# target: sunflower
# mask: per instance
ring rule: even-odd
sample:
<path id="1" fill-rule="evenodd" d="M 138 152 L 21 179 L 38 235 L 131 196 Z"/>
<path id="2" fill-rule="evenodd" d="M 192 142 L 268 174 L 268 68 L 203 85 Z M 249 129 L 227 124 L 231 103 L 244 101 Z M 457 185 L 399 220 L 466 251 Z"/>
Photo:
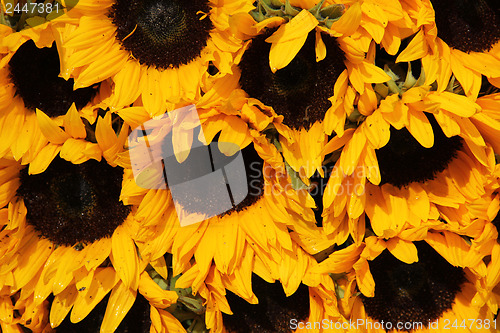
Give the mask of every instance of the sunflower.
<path id="1" fill-rule="evenodd" d="M 462 237 L 450 232 L 436 232 L 430 231 L 419 234 L 410 233 L 386 240 L 370 236 L 360 245 L 354 244 L 333 254 L 313 271 L 327 273 L 348 273 L 356 282 L 359 293 L 351 294 L 351 306 L 348 313 L 350 321 L 357 323 L 352 331 L 361 332 L 367 331 L 382 332 L 386 330 L 424 332 L 435 330 L 444 331 L 451 329 L 491 332 L 495 331 L 494 312 L 493 303 L 487 304 L 485 300 L 490 299 L 491 288 L 484 288 L 487 269 L 482 255 L 475 251 Z M 490 263 L 498 269 L 498 259 Z"/>
<path id="2" fill-rule="evenodd" d="M 343 136 L 334 137 L 326 146 L 323 153 L 330 153 L 342 148 L 339 158 L 330 174 L 330 178 L 323 198 L 325 231 L 329 234 L 337 232 L 338 244 L 342 244 L 350 233 L 357 242 L 364 236 L 365 211 L 376 235 L 391 237 L 407 225 L 418 226 L 421 220 L 436 219 L 440 216 L 449 222 L 466 223 L 467 219 L 462 219 L 464 204 L 474 201 L 483 195 L 488 176 L 493 172 L 495 161 L 494 152 L 498 152 L 498 121 L 490 117 L 487 112 L 481 112 L 481 107 L 466 97 L 448 91 L 442 92 L 433 91 L 430 86 L 418 85 L 419 80 L 408 86 L 389 84 L 397 93 L 389 94 L 390 88 L 375 87 L 383 96 L 378 108 L 366 117 L 356 129 L 347 129 Z"/>
<path id="3" fill-rule="evenodd" d="M 450 1 L 422 0 L 420 1 L 402 1 L 403 7 L 413 21 L 416 34 L 397 58 L 397 62 L 403 62 L 421 59 L 427 76 L 437 80 L 438 84 L 438 91 L 444 91 L 451 75 L 455 76 L 460 83 L 466 95 L 474 99 L 478 97 L 482 82 L 482 74 L 494 83 L 499 81 L 500 73 L 500 13 L 492 1 L 484 0 L 472 2 L 466 1 Z"/>
<path id="4" fill-rule="evenodd" d="M 114 96 L 111 105 L 116 108 L 132 104 L 139 96 L 150 115 L 161 115 L 170 103 L 196 100 L 200 95 L 200 85 L 209 75 L 207 70 L 211 61 L 221 75 L 231 70 L 233 56 L 241 47 L 241 42 L 230 34 L 227 20 L 229 15 L 248 10 L 247 1 L 234 1 L 224 6 L 216 1 L 197 0 L 190 2 L 173 1 L 167 3 L 159 1 L 103 1 L 97 2 L 84 0 L 78 2 L 77 6 L 68 14 L 70 24 L 77 20 L 77 26 L 68 25 L 62 35 L 64 49 L 68 53 L 67 66 L 70 70 L 64 73 L 65 78 L 74 77 L 76 88 L 88 87 L 108 78 L 112 79 Z"/>
<path id="5" fill-rule="evenodd" d="M 249 40 L 242 56 L 235 60 L 234 75 L 227 75 L 212 87 L 200 100 L 201 105 L 218 106 L 224 114 L 237 115 L 240 111 L 242 118 L 247 118 L 243 114 L 252 114 L 252 122 L 258 121 L 259 131 L 264 123 L 273 124 L 267 130 L 271 131 L 287 162 L 295 172 L 299 172 L 304 181 L 316 172 L 322 172 L 320 152 L 332 131 L 342 129 L 347 114 L 351 112 L 356 93 L 371 89 L 371 83 L 386 82 L 390 77 L 373 64 L 374 47 L 365 54 L 363 45 L 340 28 L 338 32 L 331 23 L 336 24 L 353 13 L 350 9 L 344 10 L 345 6 L 332 4 L 324 7 L 322 1 L 311 8 L 293 7 L 287 1 L 279 8 L 270 7 L 266 1 L 257 2 L 257 8 L 249 14 L 234 18 L 236 27 L 242 26 L 240 33 Z M 301 2 L 300 6 L 306 6 L 306 2 Z M 346 26 L 350 21 L 345 19 Z"/>
<path id="6" fill-rule="evenodd" d="M 60 71 L 60 58 L 61 51 L 55 40 L 61 24 L 55 22 L 50 22 L 31 29 L 8 34 L 1 39 L 2 59 L 0 66 L 1 95 L 0 104 L 0 125 L 2 129 L 0 136 L 0 157 L 12 153 L 15 159 L 21 160 L 23 164 L 28 164 L 48 153 L 48 142 L 39 126 L 36 112 L 38 108 L 62 126 L 63 116 L 73 103 L 81 115 L 91 120 L 94 114 L 94 108 L 99 108 L 101 100 L 106 96 L 104 84 L 99 90 L 97 86 L 82 89 L 73 90 L 73 79 L 65 80 L 59 77 Z"/>
<path id="7" fill-rule="evenodd" d="M 292 241 L 288 229 L 306 233 L 309 229 L 314 230 L 314 216 L 312 210 L 314 203 L 307 192 L 299 192 L 293 189 L 287 175 L 274 170 L 264 159 L 256 141 L 246 147 L 242 147 L 241 154 L 244 165 L 237 169 L 228 169 L 226 177 L 234 182 L 228 209 L 220 210 L 225 186 L 208 197 L 205 189 L 197 189 L 187 183 L 190 179 L 194 179 L 199 173 L 200 156 L 206 148 L 192 148 L 187 158 L 180 163 L 173 157 L 164 160 L 165 168 L 171 173 L 167 176 L 170 192 L 160 189 L 145 195 L 155 196 L 164 201 L 156 204 L 165 211 L 174 212 L 173 217 L 161 223 L 171 223 L 165 227 L 172 247 L 174 276 L 184 272 L 191 267 L 190 261 L 193 255 L 198 265 L 199 273 L 198 279 L 202 280 L 206 277 L 213 260 L 219 272 L 230 275 L 241 269 L 241 263 L 244 259 L 243 249 L 249 242 L 257 253 L 266 252 L 271 248 L 276 255 L 282 252 L 292 253 Z M 215 165 L 229 165 L 236 157 L 223 155 L 216 147 L 221 146 L 221 134 L 217 139 L 220 143 L 210 145 L 212 157 Z M 160 245 L 152 232 L 142 232 L 145 254 Z M 218 183 L 210 182 L 211 186 L 217 189 Z M 180 170 L 177 174 L 172 174 L 173 170 Z M 162 249 L 167 247 L 164 239 Z"/>
<path id="8" fill-rule="evenodd" d="M 23 315 L 16 319 L 18 323 L 28 327 L 44 324 L 41 320 L 33 321 L 32 315 L 43 314 L 49 295 L 53 293 L 48 318 L 51 327 L 57 327 L 70 312 L 69 320 L 74 323 L 81 321 L 109 293 L 109 300 L 102 322 L 101 330 L 114 331 L 134 303 L 138 290 L 153 305 L 163 309 L 176 301 L 177 297 L 174 291 L 163 291 L 144 270 L 150 264 L 163 274 L 164 261 L 158 260 L 150 262 L 147 256 L 139 256 L 133 239 L 140 227 L 135 217 L 138 206 L 124 205 L 120 198 L 125 175 L 132 172 L 116 165 L 122 161 L 116 156 L 124 147 L 117 148 L 119 141 L 109 123 L 104 120 L 98 120 L 96 134 L 99 144 L 94 144 L 92 159 L 84 154 L 76 159 L 77 165 L 58 157 L 45 156 L 48 162 L 42 173 L 30 174 L 28 168 L 8 159 L 2 160 L 2 217 L 3 230 L 2 235 L 2 297 L 20 297 L 16 304 L 21 309 L 26 308 Z M 79 117 L 76 121 L 77 112 L 73 108 L 68 112 L 64 130 L 50 134 L 66 139 L 52 144 L 62 151 L 62 146 L 71 139 L 70 134 L 78 133 Z M 46 129 L 51 120 L 45 116 L 42 128 Z M 97 152 L 109 159 L 109 163 L 96 156 Z M 113 136 L 107 136 L 111 130 Z M 140 221 L 146 224 L 150 221 Z"/>

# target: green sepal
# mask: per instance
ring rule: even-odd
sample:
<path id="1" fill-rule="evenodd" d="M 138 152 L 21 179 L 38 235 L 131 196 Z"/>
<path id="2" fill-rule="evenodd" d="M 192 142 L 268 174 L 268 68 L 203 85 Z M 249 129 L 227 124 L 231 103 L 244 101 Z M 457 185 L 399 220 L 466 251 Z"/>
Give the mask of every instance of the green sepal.
<path id="1" fill-rule="evenodd" d="M 286 0 L 285 3 L 285 8 L 284 10 L 285 14 L 292 16 L 295 16 L 300 13 L 301 10 L 296 8 L 290 4 L 288 0 Z"/>
<path id="2" fill-rule="evenodd" d="M 325 0 L 321 0 L 319 3 L 310 9 L 309 10 L 310 13 L 313 14 L 316 18 L 320 16 L 320 13 L 319 15 L 322 6 Z"/>
<path id="3" fill-rule="evenodd" d="M 261 4 L 263 8 L 266 13 L 266 16 L 282 16 L 283 12 L 281 9 L 281 7 L 277 8 L 273 8 L 271 2 L 268 0 L 261 0 L 260 4 Z"/>
<path id="4" fill-rule="evenodd" d="M 319 12 L 320 15 L 325 18 L 336 21 L 341 17 L 346 7 L 342 4 L 332 4 L 321 9 Z"/>

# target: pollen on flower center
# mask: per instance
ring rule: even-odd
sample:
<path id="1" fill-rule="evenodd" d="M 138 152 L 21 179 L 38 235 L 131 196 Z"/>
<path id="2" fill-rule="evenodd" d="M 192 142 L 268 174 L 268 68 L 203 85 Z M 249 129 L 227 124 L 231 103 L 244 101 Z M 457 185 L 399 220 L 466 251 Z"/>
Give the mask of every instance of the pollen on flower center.
<path id="1" fill-rule="evenodd" d="M 207 0 L 182 1 L 178 0 L 135 0 L 131 1 L 117 0 L 111 9 L 110 16 L 117 28 L 116 37 L 123 47 L 127 50 L 142 64 L 159 68 L 179 67 L 190 62 L 198 57 L 202 50 L 206 46 L 213 26 L 209 16 L 203 17 L 203 13 L 207 14 L 211 11 Z"/>
<path id="2" fill-rule="evenodd" d="M 59 76 L 60 70 L 60 64 L 58 52 L 55 43 L 49 48 L 38 48 L 32 40 L 24 43 L 16 52 L 11 59 L 9 63 L 10 78 L 15 87 L 17 93 L 23 100 L 26 107 L 34 112 L 37 107 L 51 117 L 64 115 L 73 102 L 79 110 L 90 102 L 97 92 L 96 87 L 90 87 L 73 90 L 73 79 L 65 80 Z"/>
<path id="3" fill-rule="evenodd" d="M 400 130 L 391 127 L 390 132 L 390 139 L 386 146 L 376 150 L 376 154 L 381 174 L 381 185 L 387 183 L 400 187 L 405 186 L 413 182 L 423 182 L 434 179 L 436 174 L 446 169 L 448 165 L 456 156 L 457 151 L 461 149 L 462 145 L 462 141 L 460 137 L 456 136 L 449 138 L 444 134 L 441 128 L 435 119 L 431 114 L 426 114 L 432 127 L 434 134 L 434 145 L 430 148 L 423 147 L 410 133 L 405 127 Z"/>
<path id="4" fill-rule="evenodd" d="M 451 47 L 466 52 L 485 52 L 491 49 L 494 44 L 500 41 L 500 8 L 495 0 L 431 0 L 435 13 L 435 20 L 438 30 L 438 36 L 442 39 Z"/>
<path id="5" fill-rule="evenodd" d="M 451 308 L 454 302 L 456 294 L 461 290 L 461 286 L 466 280 L 464 271 L 460 268 L 455 267 L 450 264 L 425 242 L 415 242 L 418 252 L 419 261 L 412 264 L 407 264 L 400 261 L 386 250 L 374 260 L 368 263 L 375 282 L 375 293 L 374 297 L 361 296 L 366 312 L 372 318 L 379 321 L 390 322 L 395 326 L 397 322 L 420 322 L 425 326 L 430 322 L 440 318 L 443 313 Z"/>
<path id="6" fill-rule="evenodd" d="M 303 127 L 307 129 L 314 123 L 322 120 L 331 103 L 328 99 L 333 95 L 333 88 L 337 78 L 345 68 L 344 59 L 345 57 L 335 38 L 325 34 L 321 35 L 327 50 L 326 58 L 321 61 L 316 62 L 315 41 L 315 31 L 310 32 L 306 41 L 297 55 L 287 66 L 273 73 L 269 65 L 269 55 L 271 44 L 264 41 L 277 29 L 271 29 L 254 38 L 249 47 L 245 52 L 239 65 L 241 70 L 240 85 L 250 97 L 258 99 L 265 104 L 271 107 L 279 114 L 284 116 L 283 122 L 290 127 L 297 129 Z"/>
<path id="7" fill-rule="evenodd" d="M 22 170 L 20 176 L 21 184 L 17 191 L 18 196 L 22 197 L 27 208 L 27 222 L 32 225 L 44 237 L 56 244 L 72 246 L 77 243 L 83 243 L 92 242 L 98 239 L 111 236 L 113 232 L 125 219 L 130 211 L 130 207 L 122 204 L 119 200 L 123 171 L 120 167 L 113 168 L 105 162 L 99 162 L 92 160 L 76 165 L 57 158 L 51 164 L 44 173 L 35 175 L 28 175 L 27 168 Z"/>

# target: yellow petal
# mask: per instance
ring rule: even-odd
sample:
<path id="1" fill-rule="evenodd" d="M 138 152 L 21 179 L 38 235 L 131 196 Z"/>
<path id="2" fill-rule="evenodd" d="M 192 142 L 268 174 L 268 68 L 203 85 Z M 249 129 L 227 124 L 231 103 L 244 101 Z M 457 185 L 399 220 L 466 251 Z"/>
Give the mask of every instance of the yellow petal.
<path id="1" fill-rule="evenodd" d="M 336 136 L 331 139 L 324 147 L 321 152 L 321 155 L 326 155 L 335 151 L 343 147 L 352 137 L 354 133 L 354 129 L 349 129 L 344 132 L 344 135 L 340 136 Z"/>
<path id="2" fill-rule="evenodd" d="M 378 165 L 378 161 L 374 149 L 366 149 L 365 152 L 365 159 L 364 163 L 366 167 L 366 177 L 372 184 L 376 185 L 380 184 L 381 178 L 380 170 Z"/>
<path id="3" fill-rule="evenodd" d="M 50 310 L 49 317 L 50 323 L 52 327 L 56 327 L 60 325 L 71 309 L 78 296 L 78 292 L 73 285 L 67 288 L 63 291 L 55 296 Z"/>
<path id="4" fill-rule="evenodd" d="M 431 124 L 423 112 L 414 111 L 411 107 L 408 112 L 408 122 L 407 129 L 413 136 L 423 147 L 428 148 L 432 147 L 434 143 L 434 135 Z"/>
<path id="5" fill-rule="evenodd" d="M 103 151 L 105 151 L 115 146 L 116 142 L 116 135 L 112 128 L 111 123 L 111 114 L 109 111 L 104 118 L 100 117 L 98 118 L 97 122 L 95 135 L 96 135 L 97 142 Z"/>
<path id="6" fill-rule="evenodd" d="M 429 48 L 425 39 L 425 35 L 422 28 L 412 39 L 408 45 L 400 54 L 397 58 L 395 62 L 407 62 L 422 58 L 428 54 L 428 48 Z"/>
<path id="7" fill-rule="evenodd" d="M 71 138 L 70 137 L 63 145 L 61 149 L 60 157 L 75 164 L 79 164 L 84 162 L 88 160 L 88 157 L 84 153 L 88 146 L 93 144 L 83 140 L 79 140 Z"/>
<path id="8" fill-rule="evenodd" d="M 86 137 L 86 133 L 85 126 L 79 115 L 77 110 L 75 104 L 73 103 L 64 118 L 64 126 L 66 133 L 70 135 L 74 138 L 78 138 L 83 139 Z"/>
<path id="9" fill-rule="evenodd" d="M 390 126 L 387 122 L 383 117 L 381 113 L 377 110 L 371 115 L 367 117 L 365 121 L 362 125 L 362 130 L 372 145 L 373 149 L 378 149 L 385 146 L 388 142 L 390 138 Z"/>
<path id="10" fill-rule="evenodd" d="M 112 236 L 112 251 L 110 257 L 112 263 L 119 277 L 127 288 L 137 289 L 139 281 L 139 263 L 136 248 L 134 242 L 127 233 L 124 226 L 119 226 L 114 232 Z"/>
<path id="11" fill-rule="evenodd" d="M 93 309 L 116 284 L 119 280 L 117 275 L 112 267 L 108 267 L 104 268 L 97 268 L 92 282 L 90 287 L 78 293 L 77 299 L 74 303 L 73 309 L 71 312 L 70 319 L 72 323 L 76 323 L 84 319 Z"/>
<path id="12" fill-rule="evenodd" d="M 364 259 L 361 259 L 353 265 L 356 272 L 356 280 L 359 290 L 367 297 L 373 297 L 374 295 L 375 283 L 372 275 L 370 271 L 368 261 Z"/>
<path id="13" fill-rule="evenodd" d="M 50 118 L 42 111 L 36 108 L 36 113 L 40 128 L 44 136 L 52 143 L 57 144 L 61 144 L 65 142 L 70 136 L 63 130 Z"/>
<path id="14" fill-rule="evenodd" d="M 425 241 L 430 245 L 443 257 L 451 264 L 458 267 L 475 267 L 481 261 L 482 257 L 478 252 L 473 251 L 462 237 L 453 233 L 445 232 L 444 235 L 437 233 L 429 233 Z"/>
<path id="15" fill-rule="evenodd" d="M 128 59 L 127 54 L 123 55 L 123 50 L 112 48 L 109 51 L 101 54 L 101 60 L 91 63 L 88 67 L 83 70 L 75 81 L 75 89 L 87 87 L 98 82 L 100 82 L 120 71 L 125 65 Z"/>
<path id="16" fill-rule="evenodd" d="M 400 260 L 408 264 L 411 264 L 418 261 L 417 249 L 413 243 L 414 242 L 410 242 L 397 238 L 393 238 L 386 241 L 387 248 L 391 253 L 395 257 Z"/>
<path id="17" fill-rule="evenodd" d="M 306 40 L 309 32 L 318 25 L 318 21 L 310 12 L 304 9 L 287 23 L 281 26 L 273 35 L 266 39 L 266 42 L 272 43 L 269 58 L 269 62 L 272 72 L 276 72 L 278 70 L 287 66 L 292 60 L 302 47 Z"/>
<path id="18" fill-rule="evenodd" d="M 340 158 L 339 162 L 343 172 L 347 175 L 350 175 L 354 172 L 360 158 L 361 154 L 365 149 L 366 141 L 366 137 L 357 129 L 349 142 L 345 145 Z"/>
<path id="19" fill-rule="evenodd" d="M 176 291 L 170 291 L 164 290 L 155 282 L 151 278 L 147 272 L 143 272 L 140 277 L 139 290 L 142 295 L 150 302 L 150 304 L 159 308 L 165 308 L 171 305 L 176 302 L 178 297 Z"/>
<path id="20" fill-rule="evenodd" d="M 219 138 L 219 142 L 218 147 L 220 151 L 228 156 L 234 155 L 237 151 L 238 147 L 243 148 L 247 146 L 251 141 L 251 137 L 248 132 L 248 125 L 244 121 L 237 117 L 226 117 L 226 126 L 223 127 Z M 226 144 L 231 143 L 233 144 Z"/>
<path id="21" fill-rule="evenodd" d="M 109 299 L 100 330 L 101 333 L 113 333 L 119 325 L 130 309 L 135 301 L 136 297 L 137 291 L 136 289 L 129 288 L 123 283 L 119 282 L 115 288 L 114 287 L 112 291 Z"/>
<path id="22" fill-rule="evenodd" d="M 42 149 L 38 154 L 34 160 L 30 163 L 29 168 L 29 174 L 38 174 L 44 172 L 49 165 L 61 149 L 61 146 L 50 143 Z"/>
<path id="23" fill-rule="evenodd" d="M 348 36 L 352 35 L 358 28 L 359 24 L 361 23 L 361 19 L 362 15 L 361 6 L 359 2 L 356 2 L 346 10 L 343 14 L 338 21 L 334 22 L 331 27 L 331 30 L 336 31 L 345 35 Z"/>
<path id="24" fill-rule="evenodd" d="M 426 192 L 418 183 L 412 183 L 409 187 L 409 196 L 408 201 L 409 207 L 413 213 L 419 217 L 424 221 L 428 220 L 430 212 L 430 202 Z"/>
<path id="25" fill-rule="evenodd" d="M 133 103 L 138 98 L 140 93 L 139 86 L 141 70 L 141 66 L 139 66 L 137 62 L 129 61 L 125 64 L 124 68 L 113 77 L 113 80 L 115 84 L 114 89 L 115 96 L 112 105 L 116 105 L 119 100 L 122 104 L 120 105 L 129 105 Z M 140 123 L 132 127 L 137 127 Z M 126 108 L 125 110 L 130 111 Z M 128 124 L 132 125 L 131 123 Z"/>
<path id="26" fill-rule="evenodd" d="M 315 52 L 316 50 L 316 62 L 318 62 L 324 59 L 325 59 L 327 52 L 326 47 L 323 41 L 321 35 L 321 33 L 318 29 L 316 32 Z"/>
<path id="27" fill-rule="evenodd" d="M 126 122 L 133 128 L 135 128 L 139 126 L 147 121 L 151 119 L 149 115 L 144 107 L 127 107 L 117 111 L 117 114 Z"/>
<path id="28" fill-rule="evenodd" d="M 469 117 L 473 115 L 480 110 L 480 106 L 475 103 L 465 96 L 460 95 L 452 93 L 446 91 L 441 93 L 431 93 L 427 95 L 426 99 L 432 102 L 439 103 L 441 108 L 447 111 L 461 117 Z"/>

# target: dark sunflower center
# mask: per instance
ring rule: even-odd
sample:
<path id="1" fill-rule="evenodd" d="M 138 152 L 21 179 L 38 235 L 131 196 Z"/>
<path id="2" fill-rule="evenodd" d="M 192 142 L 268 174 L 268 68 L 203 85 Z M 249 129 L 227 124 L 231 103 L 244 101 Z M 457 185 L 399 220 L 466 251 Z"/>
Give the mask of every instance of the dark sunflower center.
<path id="1" fill-rule="evenodd" d="M 22 170 L 20 176 L 21 184 L 16 193 L 23 198 L 28 211 L 26 221 L 44 236 L 56 244 L 72 246 L 77 243 L 83 243 L 92 242 L 101 238 L 111 236 L 116 227 L 122 223 L 130 212 L 130 207 L 122 204 L 119 200 L 123 171 L 119 166 L 114 168 L 104 162 L 89 161 L 76 166 L 57 157 L 44 173 L 36 175 L 28 175 L 27 168 Z"/>
<path id="2" fill-rule="evenodd" d="M 500 40 L 500 7 L 497 0 L 431 0 L 433 6 L 435 11 L 435 19 L 438 30 L 438 36 L 446 42 L 451 47 L 466 52 L 482 52 L 490 50 L 494 44 Z"/>
<path id="3" fill-rule="evenodd" d="M 110 15 L 117 28 L 116 37 L 125 49 L 131 52 L 134 57 L 142 64 L 159 68 L 177 67 L 188 63 L 198 57 L 205 46 L 210 35 L 210 31 L 213 27 L 211 20 L 208 16 L 200 20 L 203 12 L 207 14 L 211 11 L 208 1 L 202 0 L 183 1 L 179 0 L 136 0 L 132 1 L 119 0 L 113 5 Z"/>
<path id="4" fill-rule="evenodd" d="M 445 311 L 451 309 L 456 295 L 461 289 L 462 284 L 466 281 L 465 274 L 461 268 L 454 267 L 450 264 L 425 242 L 415 242 L 418 250 L 419 261 L 412 264 L 406 264 L 398 260 L 386 250 L 369 264 L 375 283 L 375 297 L 369 297 L 360 295 L 368 316 L 380 322 L 391 323 L 393 328 L 399 323 L 420 323 L 424 326 L 442 316 Z M 386 323 L 385 327 L 389 327 Z"/>
<path id="5" fill-rule="evenodd" d="M 149 303 L 142 295 L 138 294 L 133 305 L 115 331 L 115 333 L 149 333 L 151 325 L 150 311 L 150 307 Z M 83 320 L 77 323 L 71 323 L 69 316 L 56 328 L 56 332 L 65 333 L 92 333 L 99 332 L 106 311 L 106 307 L 109 300 L 109 295 L 107 295 Z"/>
<path id="6" fill-rule="evenodd" d="M 186 14 L 178 4 L 173 2 L 149 1 L 145 1 L 143 11 L 139 13 L 137 23 L 149 37 L 151 39 L 158 43 L 176 43 L 180 42 L 189 28 L 186 24 Z"/>
<path id="7" fill-rule="evenodd" d="M 219 150 L 218 142 L 214 141 L 210 145 L 192 148 L 186 160 L 181 163 L 177 162 L 175 156 L 167 157 L 164 161 L 167 183 L 172 193 L 173 198 L 187 213 L 204 213 L 208 216 L 222 216 L 243 210 L 255 204 L 263 194 L 264 189 L 263 166 L 263 161 L 251 145 L 233 155 L 227 156 Z M 227 207 L 225 211 L 221 213 L 221 206 Z M 237 147 L 233 144 L 226 143 L 232 147 Z"/>
<path id="8" fill-rule="evenodd" d="M 96 187 L 85 178 L 76 178 L 72 175 L 67 174 L 63 177 L 51 180 L 50 185 L 50 190 L 53 198 L 59 203 L 57 207 L 58 213 L 69 219 L 76 219 L 84 216 L 88 218 L 92 216 L 93 211 L 97 204 L 96 197 Z"/>
<path id="9" fill-rule="evenodd" d="M 250 304 L 238 296 L 229 291 L 226 296 L 233 315 L 229 315 L 223 314 L 224 325 L 229 332 L 234 333 L 251 333 L 255 332 L 270 333 L 287 333 L 291 331 L 291 320 L 294 319 L 299 321 L 306 319 L 309 314 L 309 292 L 307 286 L 301 284 L 295 293 L 288 297 L 286 297 L 281 284 L 278 282 L 271 284 L 254 275 L 252 279 L 252 288 L 259 301 L 259 304 Z"/>
<path id="10" fill-rule="evenodd" d="M 296 93 L 301 93 L 307 90 L 309 85 L 313 83 L 311 74 L 309 75 L 310 70 L 308 61 L 302 57 L 298 56 L 293 59 L 289 65 L 284 68 L 277 71 L 276 72 L 273 77 L 275 85 L 279 94 L 285 97 L 290 97 Z"/>
<path id="11" fill-rule="evenodd" d="M 387 183 L 400 187 L 405 186 L 413 182 L 423 182 L 434 179 L 436 174 L 446 169 L 448 165 L 456 156 L 457 151 L 463 146 L 460 137 L 456 136 L 449 138 L 445 135 L 432 114 L 426 114 L 431 124 L 434 134 L 434 145 L 430 148 L 423 147 L 410 133 L 405 127 L 400 130 L 391 127 L 390 132 L 390 139 L 387 145 L 375 151 L 378 160 L 381 176 L 381 185 Z"/>
<path id="12" fill-rule="evenodd" d="M 327 50 L 326 59 L 316 63 L 315 40 L 315 31 L 311 32 L 302 48 L 293 60 L 284 68 L 272 73 L 269 64 L 269 55 L 271 44 L 264 41 L 276 30 L 272 29 L 253 39 L 251 45 L 245 52 L 239 65 L 241 70 L 240 87 L 247 92 L 250 97 L 258 99 L 275 110 L 279 114 L 284 116 L 284 123 L 289 126 L 298 129 L 302 127 L 307 128 L 312 124 L 318 121 L 322 121 L 326 112 L 331 105 L 328 99 L 333 95 L 333 88 L 337 78 L 345 68 L 344 59 L 344 54 L 337 43 L 336 39 L 326 34 L 321 34 Z"/>
<path id="13" fill-rule="evenodd" d="M 58 52 L 55 43 L 49 48 L 37 48 L 35 44 L 31 40 L 24 43 L 15 53 L 9 63 L 10 77 L 16 89 L 16 93 L 22 98 L 26 107 L 34 112 L 37 107 L 51 117 L 55 117 L 65 114 L 73 102 L 79 110 L 87 105 L 97 93 L 97 86 L 73 90 L 74 79 L 65 80 L 59 76 L 60 70 L 60 65 Z"/>

